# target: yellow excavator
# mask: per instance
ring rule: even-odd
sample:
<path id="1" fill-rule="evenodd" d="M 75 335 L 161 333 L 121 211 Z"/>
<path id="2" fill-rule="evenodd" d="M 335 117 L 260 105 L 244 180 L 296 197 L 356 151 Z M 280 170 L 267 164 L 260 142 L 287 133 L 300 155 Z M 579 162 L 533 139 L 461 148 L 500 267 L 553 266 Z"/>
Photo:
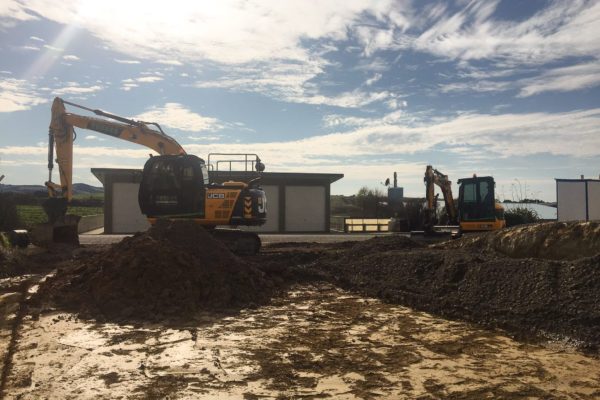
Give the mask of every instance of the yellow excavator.
<path id="1" fill-rule="evenodd" d="M 448 218 L 448 226 L 459 226 L 459 232 L 470 232 L 495 230 L 504 228 L 506 224 L 504 217 L 504 207 L 495 201 L 495 182 L 492 176 L 464 178 L 458 180 L 459 188 L 458 206 L 456 204 L 452 193 L 451 182 L 446 175 L 429 165 L 427 165 L 424 180 L 426 187 L 426 206 L 424 212 L 424 233 L 435 233 L 437 224 L 436 209 L 438 196 L 433 192 L 436 185 L 441 189 Z"/>
<path id="2" fill-rule="evenodd" d="M 57 97 L 52 104 L 52 115 L 49 130 L 48 159 L 49 178 L 45 184 L 49 195 L 43 206 L 48 218 L 48 223 L 35 225 L 30 234 L 33 244 L 46 245 L 57 242 L 78 243 L 77 225 L 80 217 L 67 214 L 67 207 L 73 196 L 73 143 L 76 137 L 74 128 L 86 129 L 151 148 L 159 154 L 148 159 L 144 166 L 138 197 L 140 208 L 152 225 L 160 218 L 191 220 L 211 230 L 235 252 L 243 254 L 253 254 L 259 251 L 261 243 L 257 234 L 233 229 L 214 229 L 218 226 L 258 226 L 266 223 L 266 193 L 259 187 L 260 174 L 265 168 L 258 155 L 251 161 L 257 177 L 248 182 L 229 181 L 222 183 L 211 182 L 207 166 L 204 160 L 194 155 L 187 154 L 177 141 L 164 133 L 159 124 L 133 120 L 66 101 Z M 78 115 L 66 111 L 65 104 L 86 110 L 104 118 Z M 54 164 L 54 150 L 60 177 L 60 184 L 51 181 Z"/>

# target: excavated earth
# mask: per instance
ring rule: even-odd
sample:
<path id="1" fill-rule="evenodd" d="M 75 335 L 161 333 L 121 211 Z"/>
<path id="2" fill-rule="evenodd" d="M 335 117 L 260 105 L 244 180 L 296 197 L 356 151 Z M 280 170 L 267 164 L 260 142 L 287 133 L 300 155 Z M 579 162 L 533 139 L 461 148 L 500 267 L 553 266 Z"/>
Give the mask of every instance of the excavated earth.
<path id="1" fill-rule="evenodd" d="M 138 234 L 113 245 L 31 254 L 15 259 L 17 276 L 0 280 L 0 309 L 5 317 L 0 326 L 0 350 L 4 353 L 0 397 L 12 398 L 374 398 L 465 399 L 498 398 L 561 398 L 592 399 L 600 397 L 600 232 L 599 223 L 556 223 L 525 226 L 433 244 L 394 234 L 360 242 L 271 244 L 258 255 L 240 259 L 196 225 L 160 223 L 146 233 Z"/>
<path id="2" fill-rule="evenodd" d="M 566 338 L 594 353 L 600 344 L 600 223 L 547 223 L 470 236 L 440 244 L 428 245 L 403 236 L 376 237 L 362 242 L 283 244 L 270 246 L 271 251 L 253 257 L 239 258 L 200 227 L 192 223 L 178 222 L 161 224 L 96 253 L 76 259 L 62 268 L 42 286 L 39 298 L 48 299 L 63 309 L 76 312 L 83 317 L 105 320 L 160 320 L 169 317 L 182 317 L 199 310 L 230 310 L 263 304 L 291 283 L 307 281 L 327 281 L 345 289 L 446 317 L 477 322 L 490 327 L 501 327 L 520 337 L 538 335 Z"/>
<path id="3" fill-rule="evenodd" d="M 105 320 L 160 320 L 166 317 L 180 317 L 199 310 L 248 307 L 268 301 L 272 295 L 273 285 L 259 269 L 232 254 L 222 243 L 216 240 L 200 226 L 187 221 L 171 222 L 160 221 L 148 231 L 123 240 L 101 252 L 75 260 L 64 268 L 60 268 L 55 275 L 47 280 L 40 291 L 41 298 L 48 298 L 64 309 L 77 312 L 82 316 Z"/>
<path id="4" fill-rule="evenodd" d="M 452 318 L 478 322 L 490 327 L 501 327 L 523 338 L 538 334 L 548 337 L 568 338 L 581 347 L 596 353 L 600 342 L 600 253 L 571 261 L 551 261 L 533 258 L 512 258 L 484 249 L 459 249 L 440 247 L 433 248 L 419 247 L 408 238 L 399 237 L 375 238 L 372 244 L 362 243 L 347 250 L 336 251 L 307 266 L 314 273 L 345 288 L 394 303 Z"/>

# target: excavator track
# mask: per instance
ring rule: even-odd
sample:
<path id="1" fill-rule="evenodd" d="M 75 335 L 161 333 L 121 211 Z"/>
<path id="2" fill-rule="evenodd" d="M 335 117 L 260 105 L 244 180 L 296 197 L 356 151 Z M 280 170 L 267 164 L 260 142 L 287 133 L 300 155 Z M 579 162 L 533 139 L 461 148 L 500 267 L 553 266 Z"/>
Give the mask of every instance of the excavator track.
<path id="1" fill-rule="evenodd" d="M 255 255 L 260 251 L 261 243 L 260 237 L 256 233 L 238 230 L 236 229 L 214 229 L 209 232 L 218 240 L 225 244 L 234 254 L 241 255 Z"/>

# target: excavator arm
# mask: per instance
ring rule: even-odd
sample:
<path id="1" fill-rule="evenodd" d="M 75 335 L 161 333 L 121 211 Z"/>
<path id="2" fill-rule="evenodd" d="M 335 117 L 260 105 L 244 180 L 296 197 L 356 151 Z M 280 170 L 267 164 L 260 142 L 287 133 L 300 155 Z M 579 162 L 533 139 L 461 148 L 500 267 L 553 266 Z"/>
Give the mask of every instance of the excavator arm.
<path id="1" fill-rule="evenodd" d="M 457 212 L 452 192 L 451 183 L 447 175 L 445 175 L 430 165 L 428 165 L 426 169 L 424 180 L 426 185 L 427 218 L 425 223 L 426 227 L 432 229 L 435 222 L 433 221 L 435 212 L 437 197 L 434 193 L 435 184 L 440 187 L 444 199 L 446 211 L 448 215 L 450 224 L 458 224 Z"/>
<path id="2" fill-rule="evenodd" d="M 67 208 L 73 197 L 73 143 L 76 137 L 74 127 L 90 130 L 145 146 L 155 151 L 161 155 L 186 155 L 185 151 L 177 141 L 164 133 L 158 124 L 132 120 L 101 111 L 92 109 L 57 98 L 53 102 L 51 110 L 51 122 L 49 128 L 48 159 L 48 180 L 45 184 L 48 190 L 49 197 L 42 205 L 48 219 L 48 223 L 37 224 L 32 227 L 30 236 L 32 243 L 39 245 L 45 245 L 55 242 L 78 244 L 78 222 L 80 217 L 67 214 Z M 65 104 L 80 108 L 89 111 L 107 119 L 79 115 L 66 112 Z M 52 174 L 55 160 L 58 166 L 60 179 L 60 184 L 52 182 Z M 159 131 L 151 129 L 148 125 L 155 125 Z"/>
<path id="3" fill-rule="evenodd" d="M 48 164 L 49 178 L 46 184 L 50 197 L 64 197 L 68 203 L 72 198 L 73 143 L 75 138 L 74 127 L 90 130 L 145 146 L 152 149 L 161 155 L 182 155 L 187 153 L 176 140 L 164 133 L 158 124 L 132 120 L 105 112 L 101 110 L 95 110 L 73 103 L 69 102 L 57 97 L 52 104 L 52 113 L 49 131 Z M 66 112 L 65 104 L 83 109 L 112 120 L 79 115 Z M 52 182 L 52 172 L 54 164 L 54 150 L 56 150 L 56 162 L 59 168 L 60 184 Z M 159 131 L 151 129 L 147 125 L 155 125 Z"/>

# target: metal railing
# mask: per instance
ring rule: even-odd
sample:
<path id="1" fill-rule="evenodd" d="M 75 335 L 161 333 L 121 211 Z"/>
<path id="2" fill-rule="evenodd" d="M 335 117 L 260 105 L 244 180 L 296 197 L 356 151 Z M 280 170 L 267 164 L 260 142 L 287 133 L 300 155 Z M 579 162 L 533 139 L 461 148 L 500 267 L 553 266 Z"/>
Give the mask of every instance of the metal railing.
<path id="1" fill-rule="evenodd" d="M 208 156 L 208 167 L 209 171 L 242 171 L 249 172 L 247 171 L 257 172 L 256 165 L 262 161 L 257 154 L 249 153 L 210 153 Z M 226 169 L 221 167 L 224 165 L 229 167 Z M 223 157 L 223 159 L 218 159 L 219 157 Z"/>

